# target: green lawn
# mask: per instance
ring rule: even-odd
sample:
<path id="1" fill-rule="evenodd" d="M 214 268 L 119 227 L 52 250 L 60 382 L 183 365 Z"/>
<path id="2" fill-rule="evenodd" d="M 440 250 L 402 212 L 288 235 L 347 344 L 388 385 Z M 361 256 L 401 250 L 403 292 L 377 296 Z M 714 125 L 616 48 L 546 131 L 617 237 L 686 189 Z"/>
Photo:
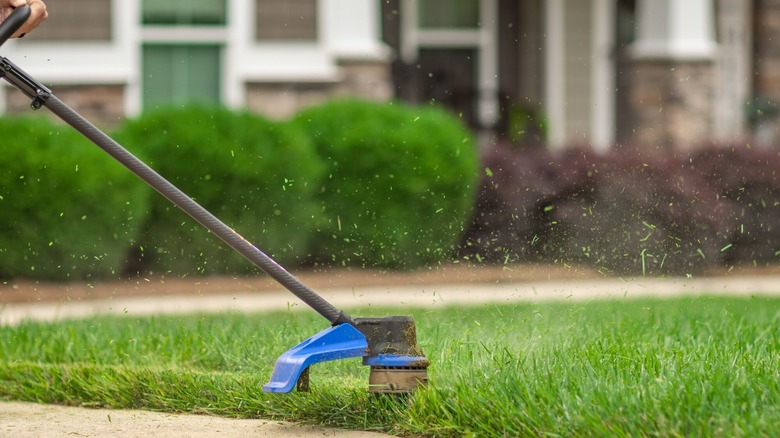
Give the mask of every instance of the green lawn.
<path id="1" fill-rule="evenodd" d="M 311 373 L 312 392 L 275 395 L 261 393 L 277 355 L 328 325 L 312 311 L 259 315 L 230 314 L 137 318 L 131 316 L 99 318 L 53 324 L 30 323 L 0 330 L 0 398 L 77 405 L 209 413 L 222 416 L 271 418 L 411 435 L 461 436 L 586 435 L 631 436 L 651 435 L 766 436 L 780 431 L 780 299 L 695 298 L 690 299 L 500 305 L 415 311 L 419 341 L 431 361 L 431 386 L 408 398 L 376 397 L 366 393 L 368 371 L 357 359 L 314 366 Z M 349 312 L 354 316 L 375 316 L 400 312 L 371 310 Z"/>

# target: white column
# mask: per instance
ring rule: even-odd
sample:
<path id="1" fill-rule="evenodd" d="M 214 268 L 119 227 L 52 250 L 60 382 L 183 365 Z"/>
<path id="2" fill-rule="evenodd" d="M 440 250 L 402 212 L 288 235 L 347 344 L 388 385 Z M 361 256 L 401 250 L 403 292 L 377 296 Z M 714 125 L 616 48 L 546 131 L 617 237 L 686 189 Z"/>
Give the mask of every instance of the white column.
<path id="1" fill-rule="evenodd" d="M 713 0 L 637 0 L 637 6 L 638 32 L 637 39 L 632 49 L 635 56 L 642 58 L 677 59 L 683 60 L 714 59 L 717 51 L 717 44 L 715 38 L 715 28 Z"/>
<path id="2" fill-rule="evenodd" d="M 498 5 L 496 0 L 482 0 L 480 13 L 482 20 L 480 29 L 478 78 L 479 100 L 477 111 L 481 127 L 492 127 L 498 121 L 500 108 L 498 92 L 498 72 L 499 68 L 498 61 Z"/>
<path id="3" fill-rule="evenodd" d="M 416 0 L 400 0 L 400 8 L 402 16 L 400 22 L 400 45 L 399 54 L 402 62 L 409 64 L 415 62 L 418 56 L 418 13 Z"/>
<path id="4" fill-rule="evenodd" d="M 390 51 L 381 40 L 381 18 L 380 3 L 375 1 L 333 0 L 320 0 L 318 4 L 320 16 L 319 24 L 321 25 L 320 37 L 328 52 L 337 58 L 358 59 L 387 59 L 390 55 Z"/>
<path id="5" fill-rule="evenodd" d="M 113 44 L 119 47 L 119 51 L 124 53 L 128 64 L 126 83 L 124 93 L 124 113 L 129 116 L 135 116 L 141 112 L 142 98 L 141 86 L 142 82 L 141 47 L 141 17 L 140 2 L 121 0 L 112 0 L 112 36 Z"/>
<path id="6" fill-rule="evenodd" d="M 746 133 L 746 116 L 744 106 L 750 95 L 752 77 L 751 73 L 752 39 L 752 2 L 747 2 L 743 0 L 718 0 L 720 52 L 716 64 L 717 75 L 716 86 L 716 138 L 725 141 L 733 140 Z"/>
<path id="7" fill-rule="evenodd" d="M 563 147 L 565 139 L 565 83 L 564 78 L 565 58 L 564 31 L 565 15 L 564 0 L 546 0 L 544 9 L 546 38 L 544 38 L 545 44 L 544 50 L 545 58 L 545 76 L 546 80 L 544 86 L 546 111 L 549 119 L 549 145 L 551 149 Z"/>
<path id="8" fill-rule="evenodd" d="M 228 37 L 224 48 L 223 61 L 223 100 L 227 106 L 234 108 L 243 108 L 246 103 L 246 80 L 239 67 L 242 62 L 246 62 L 245 58 L 254 39 L 255 19 L 255 2 L 251 0 L 228 0 Z"/>
<path id="9" fill-rule="evenodd" d="M 615 20 L 615 0 L 593 0 L 593 26 L 592 47 L 593 61 L 591 65 L 592 71 L 591 102 L 591 142 L 594 149 L 598 152 L 606 152 L 614 141 L 615 131 L 615 98 L 616 100 L 614 58 L 612 54 L 614 48 Z"/>

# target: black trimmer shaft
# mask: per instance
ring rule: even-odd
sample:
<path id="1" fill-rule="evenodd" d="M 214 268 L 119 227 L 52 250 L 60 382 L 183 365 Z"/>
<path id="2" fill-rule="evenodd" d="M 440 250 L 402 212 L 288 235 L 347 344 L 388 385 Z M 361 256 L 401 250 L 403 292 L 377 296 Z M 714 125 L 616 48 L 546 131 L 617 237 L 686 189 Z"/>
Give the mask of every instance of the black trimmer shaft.
<path id="1" fill-rule="evenodd" d="M 325 300 L 267 255 L 192 199 L 179 189 L 57 98 L 52 93 L 43 103 L 50 111 L 77 130 L 126 167 L 153 188 L 247 259 L 274 279 L 334 325 L 352 321 L 351 317 Z"/>

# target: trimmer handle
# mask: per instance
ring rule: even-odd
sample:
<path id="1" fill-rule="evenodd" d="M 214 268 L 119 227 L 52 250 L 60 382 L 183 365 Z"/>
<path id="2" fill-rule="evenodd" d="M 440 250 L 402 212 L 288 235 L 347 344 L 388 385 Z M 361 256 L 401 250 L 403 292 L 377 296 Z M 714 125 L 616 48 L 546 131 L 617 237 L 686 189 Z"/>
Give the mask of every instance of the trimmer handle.
<path id="1" fill-rule="evenodd" d="M 14 9 L 12 13 L 0 24 L 0 46 L 2 46 L 28 19 L 31 13 L 31 9 L 29 5 L 25 5 Z"/>

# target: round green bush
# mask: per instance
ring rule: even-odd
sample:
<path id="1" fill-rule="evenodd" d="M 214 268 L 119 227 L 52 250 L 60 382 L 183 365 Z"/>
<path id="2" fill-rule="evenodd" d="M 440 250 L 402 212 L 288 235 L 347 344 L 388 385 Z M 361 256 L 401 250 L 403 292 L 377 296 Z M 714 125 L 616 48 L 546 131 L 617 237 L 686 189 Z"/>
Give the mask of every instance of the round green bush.
<path id="1" fill-rule="evenodd" d="M 14 119 L 0 118 L 3 152 L 0 156 L 0 275 L 4 278 L 22 277 L 55 280 L 69 280 L 110 277 L 121 274 L 128 248 L 136 238 L 148 206 L 148 191 L 142 182 L 100 149 L 72 129 L 41 118 Z"/>
<path id="2" fill-rule="evenodd" d="M 312 198 L 322 167 L 318 162 L 310 142 L 286 123 L 274 122 L 246 112 L 235 112 L 227 109 L 189 106 L 151 111 L 134 120 L 127 121 L 115 134 L 128 148 L 140 150 L 149 158 L 149 165 L 209 211 L 283 265 L 306 259 L 311 236 L 312 218 L 316 211 Z M 254 266 L 159 194 L 152 198 L 152 209 L 138 248 L 142 262 L 139 270 L 161 273 L 192 274 L 248 273 L 254 270 Z"/>
<path id="3" fill-rule="evenodd" d="M 477 178 L 478 158 L 473 138 L 460 121 L 443 110 L 433 107 L 413 107 L 394 102 L 383 103 L 354 100 L 339 100 L 303 110 L 294 119 L 295 125 L 313 139 L 318 154 L 327 165 L 327 171 L 320 185 L 318 195 L 321 217 L 313 254 L 316 263 L 409 269 L 438 262 L 450 257 L 460 238 L 474 201 Z"/>

